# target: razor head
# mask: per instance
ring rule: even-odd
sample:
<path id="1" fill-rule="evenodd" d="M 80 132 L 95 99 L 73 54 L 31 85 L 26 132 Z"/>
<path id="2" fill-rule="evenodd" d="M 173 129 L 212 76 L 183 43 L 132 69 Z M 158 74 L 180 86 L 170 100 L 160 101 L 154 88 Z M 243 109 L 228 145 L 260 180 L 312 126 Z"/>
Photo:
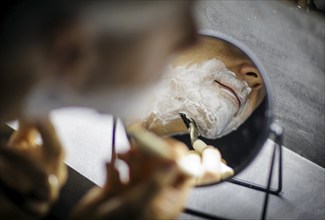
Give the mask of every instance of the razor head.
<path id="1" fill-rule="evenodd" d="M 199 134 L 197 125 L 193 119 L 191 117 L 190 119 L 187 117 L 185 113 L 179 113 L 179 114 L 181 117 L 184 123 L 188 129 L 189 132 L 192 145 L 193 145 L 193 144 L 198 138 Z"/>
<path id="2" fill-rule="evenodd" d="M 185 113 L 179 113 L 179 114 L 181 117 L 184 123 L 189 130 L 191 121 L 190 119 L 189 118 L 188 119 Z"/>

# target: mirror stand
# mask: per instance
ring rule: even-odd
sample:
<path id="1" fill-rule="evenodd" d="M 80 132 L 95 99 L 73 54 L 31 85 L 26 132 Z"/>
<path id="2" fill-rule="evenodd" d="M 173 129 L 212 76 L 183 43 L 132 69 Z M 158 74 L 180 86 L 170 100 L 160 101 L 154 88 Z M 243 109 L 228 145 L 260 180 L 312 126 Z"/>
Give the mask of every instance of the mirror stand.
<path id="1" fill-rule="evenodd" d="M 266 219 L 269 196 L 271 194 L 278 196 L 282 190 L 282 153 L 283 133 L 283 128 L 276 123 L 274 123 L 270 126 L 272 137 L 274 142 L 273 147 L 274 147 L 273 152 L 271 157 L 271 161 L 269 171 L 269 173 L 266 186 L 264 186 L 244 180 L 233 178 L 227 181 L 228 182 L 259 191 L 265 192 L 265 196 L 262 211 L 261 218 L 262 220 Z M 183 212 L 188 214 L 197 216 L 208 219 L 220 220 L 221 219 L 227 219 L 225 218 L 219 217 L 191 209 L 185 208 Z M 276 189 L 272 188 L 271 187 L 272 180 L 276 154 L 278 151 L 278 181 Z"/>

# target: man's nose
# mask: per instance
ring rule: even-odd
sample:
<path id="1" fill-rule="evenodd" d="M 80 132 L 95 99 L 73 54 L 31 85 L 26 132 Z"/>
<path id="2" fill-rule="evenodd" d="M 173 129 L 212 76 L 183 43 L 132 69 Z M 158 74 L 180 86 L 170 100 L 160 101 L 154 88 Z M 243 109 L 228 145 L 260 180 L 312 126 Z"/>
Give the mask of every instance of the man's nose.
<path id="1" fill-rule="evenodd" d="M 258 70 L 254 65 L 250 64 L 243 64 L 240 68 L 239 72 L 242 79 L 245 80 L 252 89 L 257 89 L 261 87 L 262 87 L 263 81 L 263 80 Z"/>

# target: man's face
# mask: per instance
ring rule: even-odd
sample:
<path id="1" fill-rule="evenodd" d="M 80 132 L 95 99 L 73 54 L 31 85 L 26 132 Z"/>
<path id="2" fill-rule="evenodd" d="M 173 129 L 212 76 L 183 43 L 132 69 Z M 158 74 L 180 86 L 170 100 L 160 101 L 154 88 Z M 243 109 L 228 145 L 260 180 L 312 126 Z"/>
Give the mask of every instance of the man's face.
<path id="1" fill-rule="evenodd" d="M 259 72 L 251 60 L 237 48 L 221 40 L 209 37 L 200 37 L 198 44 L 193 47 L 179 53 L 173 61 L 169 72 L 160 86 L 159 95 L 150 102 L 150 106 L 145 112 L 144 118 L 144 123 L 147 128 L 161 134 L 182 133 L 187 131 L 177 112 L 182 112 L 193 118 L 197 122 L 201 135 L 210 138 L 215 138 L 220 137 L 236 129 L 239 125 L 243 123 L 262 101 L 265 95 L 264 85 L 263 80 Z"/>
<path id="2" fill-rule="evenodd" d="M 27 99 L 27 108 L 29 113 L 40 111 L 40 101 L 43 106 L 47 106 L 43 110 L 70 105 L 81 105 L 95 108 L 100 111 L 121 116 L 120 112 L 128 109 L 137 98 L 137 94 L 160 78 L 167 60 L 170 55 L 194 41 L 196 37 L 194 24 L 191 15 L 189 2 L 161 2 L 155 3 L 143 2 L 132 7 L 125 5 L 119 6 L 117 11 L 112 10 L 106 11 L 107 5 L 100 3 L 80 13 L 79 17 L 56 30 L 45 47 L 45 56 L 41 57 L 39 72 L 47 73 L 40 85 L 36 86 Z"/>
<path id="3" fill-rule="evenodd" d="M 238 78 L 248 83 L 248 86 L 252 88 L 252 92 L 250 94 L 248 99 L 253 103 L 254 109 L 261 103 L 265 95 L 264 83 L 259 71 L 249 57 L 241 51 L 236 47 L 222 40 L 213 37 L 201 36 L 197 44 L 192 47 L 185 50 L 181 52 L 177 55 L 175 60 L 173 61 L 173 65 L 186 65 L 194 63 L 201 63 L 210 59 L 215 58 L 223 62 L 228 69 L 234 73 L 235 73 Z"/>

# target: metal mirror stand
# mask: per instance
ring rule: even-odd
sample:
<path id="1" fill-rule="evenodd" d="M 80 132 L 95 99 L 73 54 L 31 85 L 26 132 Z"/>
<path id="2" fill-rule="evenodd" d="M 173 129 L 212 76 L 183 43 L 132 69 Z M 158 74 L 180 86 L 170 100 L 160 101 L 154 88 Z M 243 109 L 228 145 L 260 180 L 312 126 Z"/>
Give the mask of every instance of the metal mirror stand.
<path id="1" fill-rule="evenodd" d="M 272 138 L 274 142 L 273 147 L 273 152 L 271 156 L 271 161 L 269 169 L 269 173 L 266 186 L 264 186 L 244 180 L 239 179 L 235 178 L 230 179 L 228 182 L 256 190 L 264 192 L 265 196 L 261 216 L 262 220 L 266 219 L 269 196 L 271 194 L 279 196 L 282 190 L 282 154 L 283 132 L 283 128 L 276 123 L 272 123 L 270 128 L 271 132 L 269 138 Z M 187 208 L 185 208 L 183 212 L 188 214 L 197 216 L 208 219 L 220 220 L 221 219 L 227 219 L 213 215 L 195 210 Z M 278 179 L 277 188 L 272 188 L 271 186 L 273 174 L 275 163 L 276 153 L 278 153 Z"/>

